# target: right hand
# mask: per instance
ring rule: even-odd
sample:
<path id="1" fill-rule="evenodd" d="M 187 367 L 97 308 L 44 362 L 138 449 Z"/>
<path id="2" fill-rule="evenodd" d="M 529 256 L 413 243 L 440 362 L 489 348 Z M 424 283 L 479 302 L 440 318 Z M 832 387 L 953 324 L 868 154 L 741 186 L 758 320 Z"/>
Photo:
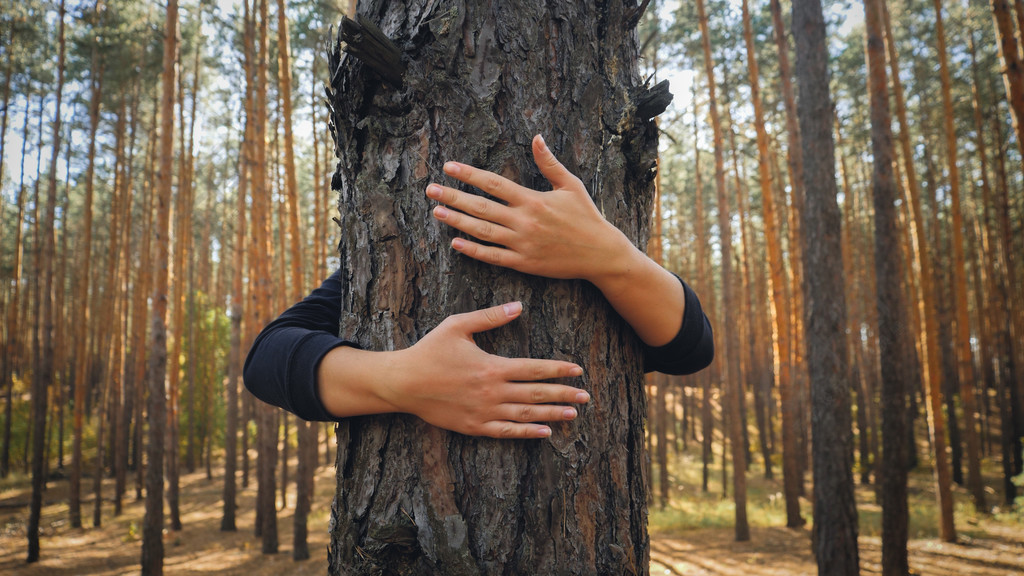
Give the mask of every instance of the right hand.
<path id="1" fill-rule="evenodd" d="M 537 422 L 573 420 L 577 415 L 576 409 L 565 404 L 589 402 L 589 395 L 584 390 L 545 381 L 558 378 L 577 377 L 584 373 L 579 365 L 562 361 L 518 358 L 514 359 L 489 354 L 477 346 L 471 335 L 506 325 L 522 313 L 522 303 L 513 302 L 502 305 L 449 317 L 410 348 L 396 352 L 392 375 L 396 377 L 379 393 L 394 407 L 394 411 L 414 414 L 430 424 L 464 434 L 502 438 L 543 438 L 551 435 L 551 428 Z"/>

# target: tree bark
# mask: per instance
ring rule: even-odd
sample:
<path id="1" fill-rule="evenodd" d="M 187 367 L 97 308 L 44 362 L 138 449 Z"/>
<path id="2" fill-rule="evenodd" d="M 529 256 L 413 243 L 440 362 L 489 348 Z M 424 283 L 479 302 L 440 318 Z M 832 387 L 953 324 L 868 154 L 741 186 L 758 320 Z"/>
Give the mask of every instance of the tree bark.
<path id="1" fill-rule="evenodd" d="M 899 62 L 887 6 L 883 2 L 881 16 L 883 22 L 897 117 L 900 126 L 899 141 L 904 161 L 904 174 L 913 216 L 913 238 L 919 259 L 923 314 L 925 326 L 924 343 L 926 377 L 929 400 L 927 407 L 929 433 L 935 456 L 934 476 L 940 515 L 940 537 L 946 541 L 955 541 L 950 473 L 946 451 L 945 418 L 942 408 L 942 396 L 943 384 L 939 340 L 938 313 L 931 250 L 926 238 L 925 223 L 920 197 L 921 193 L 914 166 L 909 124 L 906 112 L 904 91 L 899 72 Z"/>
<path id="2" fill-rule="evenodd" d="M 836 199 L 835 163 L 832 130 L 832 108 L 828 78 L 828 57 L 822 8 L 819 0 L 795 0 L 793 6 L 793 26 L 797 55 L 796 70 L 799 88 L 799 115 L 804 161 L 804 189 L 807 194 L 802 223 L 803 264 L 806 272 L 804 290 L 807 295 L 804 312 L 807 329 L 807 348 L 812 416 L 815 553 L 820 575 L 859 574 L 859 562 L 857 542 L 858 528 L 852 469 L 852 431 L 848 366 L 844 336 L 846 313 L 841 262 L 841 220 Z"/>
<path id="3" fill-rule="evenodd" d="M 27 530 L 28 540 L 27 563 L 33 563 L 39 560 L 40 553 L 39 530 L 45 479 L 46 457 L 44 450 L 48 390 L 54 378 L 53 347 L 53 334 L 54 328 L 53 305 L 54 278 L 53 263 L 55 247 L 54 233 L 57 191 L 56 174 L 61 141 L 61 119 L 66 55 L 65 36 L 65 1 L 61 0 L 58 10 L 58 39 L 59 47 L 57 69 L 56 101 L 54 107 L 53 136 L 48 176 L 46 213 L 37 238 L 41 244 L 40 256 L 35 265 L 40 278 L 36 303 L 41 303 L 40 332 L 34 332 L 36 361 L 31 395 L 32 421 L 32 490 Z"/>
<path id="4" fill-rule="evenodd" d="M 259 0 L 259 26 L 257 30 L 257 49 L 253 106 L 254 117 L 253 130 L 254 155 L 252 219 L 252 234 L 255 258 L 255 282 L 251 282 L 254 301 L 254 326 L 263 326 L 269 323 L 273 289 L 270 260 L 272 256 L 270 226 L 271 196 L 267 180 L 267 147 L 266 136 L 268 69 L 268 17 L 267 0 Z M 278 552 L 277 512 L 275 504 L 276 492 L 276 481 L 275 472 L 278 453 L 278 442 L 277 411 L 261 402 L 256 409 L 258 440 L 258 488 L 257 499 L 258 531 L 262 541 L 263 554 L 273 554 Z"/>
<path id="5" fill-rule="evenodd" d="M 882 19 L 883 0 L 865 0 L 868 68 L 870 81 L 869 90 L 871 101 L 872 149 L 874 160 L 873 185 L 875 216 L 875 253 L 878 300 L 882 378 L 881 400 L 883 445 L 880 490 L 883 511 L 882 562 L 883 574 L 890 575 L 909 573 L 907 549 L 909 514 L 907 500 L 907 441 L 906 383 L 910 381 L 910 367 L 907 361 L 912 347 L 901 286 L 904 264 L 900 252 L 891 249 L 899 240 L 897 216 L 894 204 L 898 195 L 892 170 L 894 154 L 889 111 Z"/>
<path id="6" fill-rule="evenodd" d="M 964 428 L 967 444 L 968 479 L 967 486 L 973 497 L 976 510 L 982 513 L 988 512 L 981 472 L 981 447 L 978 427 L 976 402 L 974 394 L 975 376 L 967 302 L 962 212 L 961 207 L 958 153 L 952 103 L 951 85 L 942 15 L 941 0 L 933 0 L 935 11 L 937 50 L 939 58 L 943 106 L 943 118 L 949 174 L 950 198 L 952 212 L 953 274 L 954 299 L 956 315 L 956 341 L 961 398 L 964 410 Z"/>
<path id="7" fill-rule="evenodd" d="M 990 0 L 999 54 L 1002 67 L 1001 71 L 1012 120 L 1012 125 L 1017 138 L 1018 149 L 1022 152 L 1022 165 L 1024 165 L 1024 63 L 1021 59 L 1018 42 L 1008 0 Z M 1023 15 L 1018 14 L 1018 19 Z"/>
<path id="8" fill-rule="evenodd" d="M 656 139 L 654 124 L 636 116 L 633 102 L 639 87 L 634 32 L 621 26 L 626 8 L 616 1 L 600 7 L 571 3 L 484 4 L 414 0 L 404 3 L 360 2 L 361 22 L 380 22 L 383 33 L 402 47 L 404 75 L 391 68 L 387 85 L 365 64 L 334 52 L 331 61 L 333 122 L 339 166 L 333 180 L 342 210 L 342 335 L 372 350 L 408 347 L 447 315 L 519 298 L 526 312 L 521 322 L 478 338 L 481 347 L 502 355 L 561 358 L 585 363 L 588 372 L 582 383 L 596 398 L 572 424 L 554 426 L 549 441 L 508 442 L 452 435 L 404 415 L 350 419 L 339 426 L 338 487 L 332 513 L 331 574 L 499 574 L 503 573 L 648 574 L 648 555 L 642 465 L 645 404 L 638 343 L 590 284 L 528 277 L 464 259 L 446 249 L 451 232 L 431 222 L 424 189 L 430 178 L 442 178 L 441 163 L 452 158 L 490 169 L 532 187 L 546 186 L 529 155 L 529 140 L 540 131 L 561 160 L 586 183 L 607 218 L 641 246 L 648 231 Z"/>
<path id="9" fill-rule="evenodd" d="M 155 275 L 153 287 L 152 332 L 152 347 L 149 362 L 148 385 L 149 389 L 148 412 L 149 428 L 147 450 L 146 495 L 141 565 L 143 576 L 161 576 L 163 572 L 163 486 L 165 437 L 167 417 L 166 377 L 167 373 L 167 337 L 166 330 L 168 299 L 169 221 L 173 168 L 175 90 L 178 77 L 177 61 L 178 41 L 178 0 L 168 0 L 165 27 L 160 110 L 160 162 L 157 177 L 157 221 L 154 234 L 156 240 Z"/>

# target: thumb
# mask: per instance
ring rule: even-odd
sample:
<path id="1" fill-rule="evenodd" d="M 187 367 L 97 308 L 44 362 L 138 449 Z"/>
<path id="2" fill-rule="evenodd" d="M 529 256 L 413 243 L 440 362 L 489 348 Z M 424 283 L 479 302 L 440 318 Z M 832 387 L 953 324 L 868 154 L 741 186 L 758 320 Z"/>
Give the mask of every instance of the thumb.
<path id="1" fill-rule="evenodd" d="M 509 323 L 518 317 L 522 311 L 522 303 L 517 301 L 453 316 L 459 328 L 468 334 L 474 334 L 497 328 Z"/>
<path id="2" fill-rule="evenodd" d="M 542 173 L 555 189 L 562 188 L 568 188 L 576 185 L 580 182 L 578 178 L 568 170 L 557 159 L 547 146 L 542 136 L 539 134 L 534 137 L 532 143 L 535 162 Z"/>

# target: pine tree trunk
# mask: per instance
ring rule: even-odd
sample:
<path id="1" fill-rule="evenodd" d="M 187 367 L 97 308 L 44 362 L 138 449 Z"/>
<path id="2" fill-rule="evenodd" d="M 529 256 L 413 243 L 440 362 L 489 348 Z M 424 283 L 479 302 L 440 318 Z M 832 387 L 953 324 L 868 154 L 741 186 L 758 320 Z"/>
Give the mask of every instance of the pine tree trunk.
<path id="1" fill-rule="evenodd" d="M 243 138 L 239 149 L 238 170 L 238 188 L 236 194 L 236 205 L 234 245 L 232 249 L 232 276 L 228 373 L 225 384 L 227 389 L 225 415 L 225 463 L 223 497 L 223 512 L 220 531 L 236 531 L 236 507 L 239 428 L 239 387 L 243 362 L 242 353 L 242 323 L 245 312 L 245 300 L 244 287 L 247 223 L 246 212 L 249 177 L 247 157 L 251 133 L 251 120 L 249 112 L 250 87 L 247 83 L 245 99 L 247 112 L 243 130 Z M 244 19 L 246 30 L 244 41 L 248 47 L 248 1 L 246 1 Z M 251 65 L 248 49 L 244 53 L 246 71 Z"/>
<path id="2" fill-rule="evenodd" d="M 739 414 L 740 377 L 738 373 L 738 360 L 740 351 L 736 332 L 735 309 L 733 301 L 731 216 L 725 186 L 724 143 L 716 98 L 716 84 L 704 0 L 697 0 L 697 6 L 702 38 L 704 67 L 708 83 L 710 112 L 715 152 L 715 179 L 718 202 L 718 220 L 721 242 L 721 284 L 723 288 L 723 300 L 724 322 L 718 332 L 724 336 L 725 350 L 716 355 L 724 376 L 722 380 L 724 393 L 723 418 L 726 411 L 730 414 L 732 427 L 728 429 L 734 448 L 733 454 L 735 466 L 734 478 L 735 516 L 735 536 L 737 541 L 749 540 L 749 529 L 746 518 L 745 495 L 745 481 L 746 463 L 743 457 L 742 429 Z"/>
<path id="3" fill-rule="evenodd" d="M 768 262 L 772 281 L 772 315 L 775 321 L 777 356 L 779 360 L 779 385 L 783 410 L 783 471 L 787 518 L 787 527 L 798 527 L 804 524 L 799 507 L 799 494 L 803 492 L 798 456 L 798 444 L 796 436 L 798 415 L 794 405 L 796 401 L 791 359 L 793 357 L 790 321 L 790 301 L 786 288 L 790 282 L 786 273 L 781 246 L 781 225 L 777 216 L 770 171 L 770 162 L 768 152 L 768 136 L 765 130 L 759 92 L 758 66 L 756 61 L 748 11 L 744 0 L 744 34 L 746 42 L 749 81 L 751 86 L 751 96 L 755 109 L 754 125 L 756 130 L 759 159 L 759 173 Z"/>
<path id="4" fill-rule="evenodd" d="M 941 6 L 941 0 L 933 0 L 936 13 L 936 33 L 942 88 L 944 126 L 948 164 L 952 214 L 953 272 L 954 299 L 956 314 L 956 341 L 961 398 L 963 403 L 965 422 L 964 428 L 967 444 L 968 475 L 967 486 L 973 497 L 976 510 L 982 513 L 988 512 L 981 472 L 981 446 L 978 427 L 976 402 L 974 394 L 975 376 L 967 302 L 962 212 L 961 207 L 958 155 L 951 91 L 951 83 L 948 65 Z"/>
<path id="5" fill-rule="evenodd" d="M 268 58 L 268 0 L 259 0 L 259 20 L 253 106 L 254 119 L 253 128 L 254 158 L 253 173 L 252 234 L 255 259 L 255 282 L 251 282 L 254 305 L 254 327 L 264 326 L 269 323 L 274 282 L 270 260 L 273 255 L 271 236 L 271 192 L 268 186 L 266 129 L 267 117 Z M 258 489 L 257 498 L 258 532 L 262 540 L 263 554 L 275 554 L 278 550 L 277 513 L 275 504 L 276 494 L 276 478 L 275 473 L 278 450 L 277 410 L 261 402 L 256 408 L 258 463 Z"/>
<path id="6" fill-rule="evenodd" d="M 334 178 L 342 209 L 342 335 L 370 349 L 406 348 L 448 315 L 520 298 L 526 311 L 519 324 L 479 337 L 480 346 L 505 356 L 553 357 L 581 362 L 588 368 L 583 383 L 596 399 L 574 423 L 556 427 L 550 440 L 512 442 L 456 436 L 404 415 L 350 419 L 339 426 L 338 486 L 332 513 L 331 574 L 497 574 L 501 573 L 646 574 L 648 570 L 642 421 L 646 410 L 637 343 L 592 285 L 528 277 L 470 261 L 446 249 L 450 232 L 431 222 L 424 188 L 431 178 L 441 179 L 444 160 L 456 159 L 499 172 L 531 187 L 546 187 L 529 154 L 529 140 L 540 131 L 563 162 L 586 183 L 606 217 L 640 245 L 648 229 L 657 137 L 652 123 L 638 115 L 632 103 L 639 85 L 636 42 L 619 2 L 598 9 L 568 2 L 551 7 L 537 0 L 515 6 L 412 0 L 405 3 L 361 2 L 360 15 L 379 23 L 407 56 L 405 75 L 395 70 L 388 84 L 359 60 L 334 53 L 331 61 L 333 121 L 340 164 Z"/>
<path id="7" fill-rule="evenodd" d="M 899 235 L 895 201 L 898 196 L 895 179 L 892 171 L 894 154 L 889 111 L 882 19 L 881 13 L 884 0 L 865 0 L 868 66 L 870 83 L 872 134 L 872 150 L 874 158 L 873 186 L 875 215 L 875 251 L 879 317 L 882 376 L 881 406 L 883 451 L 882 455 L 880 491 L 882 504 L 882 562 L 883 574 L 895 576 L 909 573 L 907 547 L 909 517 L 907 499 L 907 453 L 906 430 L 907 426 L 906 397 L 911 368 L 908 361 L 912 345 L 901 282 L 903 278 L 904 263 L 899 252 L 891 248 L 899 242 Z"/>
<path id="8" fill-rule="evenodd" d="M 703 189 L 700 166 L 700 153 L 698 131 L 698 120 L 700 116 L 697 111 L 696 81 L 693 86 L 695 94 L 692 100 L 694 104 L 694 172 L 695 190 L 694 211 L 696 246 L 697 290 L 708 296 L 713 296 L 713 291 L 708 287 L 706 267 L 708 262 L 706 256 L 706 226 L 703 205 Z M 712 432 L 713 424 L 711 414 L 711 376 L 706 372 L 698 376 L 702 391 L 701 396 L 702 492 L 707 493 L 709 489 Z M 707 312 L 708 318 L 714 318 L 710 307 Z"/>
<path id="9" fill-rule="evenodd" d="M 17 217 L 15 224 L 12 288 L 7 314 L 6 339 L 4 351 L 3 379 L 1 383 L 5 388 L 4 425 L 0 447 L 0 478 L 6 478 L 10 472 L 11 435 L 12 429 L 14 375 L 23 351 L 23 333 L 17 330 L 21 310 L 20 299 L 21 286 L 23 282 L 23 265 L 24 247 L 23 236 L 26 201 L 26 190 L 24 185 L 26 148 L 29 140 L 30 99 L 26 96 L 26 107 L 23 120 L 20 175 L 17 190 Z"/>
<path id="10" fill-rule="evenodd" d="M 148 412 L 149 431 L 147 448 L 146 495 L 141 564 L 142 576 L 161 576 L 163 572 L 163 487 L 165 438 L 167 419 L 167 398 L 165 389 L 167 372 L 167 340 L 168 274 L 171 191 L 173 168 L 175 90 L 178 78 L 176 62 L 178 47 L 178 0 L 168 0 L 164 41 L 163 70 L 161 81 L 159 169 L 157 175 L 157 219 L 154 235 L 156 239 L 155 274 L 153 287 L 152 340 L 147 378 L 149 391 Z"/>
<path id="11" fill-rule="evenodd" d="M 803 265 L 805 272 L 803 292 L 809 295 L 803 313 L 807 330 L 806 346 L 812 421 L 815 554 L 820 575 L 859 574 L 858 527 L 852 468 L 852 425 L 851 421 L 849 371 L 844 335 L 846 315 L 840 241 L 841 219 L 836 199 L 835 162 L 832 129 L 832 105 L 828 80 L 828 53 L 825 37 L 825 24 L 820 0 L 795 0 L 793 6 L 793 26 L 797 57 L 796 70 L 799 87 L 799 115 L 804 163 L 804 189 L 807 195 L 802 220 Z"/>
<path id="12" fill-rule="evenodd" d="M 940 537 L 946 541 L 955 541 L 950 473 L 946 452 L 945 419 L 942 409 L 942 394 L 943 384 L 939 344 L 938 314 L 931 251 L 925 235 L 925 222 L 921 205 L 920 190 L 913 161 L 912 146 L 910 140 L 910 125 L 907 119 L 904 91 L 899 72 L 899 62 L 887 6 L 883 2 L 881 16 L 883 21 L 897 118 L 900 126 L 899 140 L 904 162 L 904 173 L 907 193 L 913 214 L 913 237 L 920 264 L 920 277 L 924 311 L 924 352 L 929 401 L 927 405 L 929 432 L 935 459 L 934 474 L 940 514 Z"/>
<path id="13" fill-rule="evenodd" d="M 55 247 L 54 235 L 56 204 L 56 173 L 61 141 L 61 121 L 65 58 L 65 1 L 61 0 L 58 10 L 58 39 L 59 47 L 57 71 L 56 97 L 48 178 L 46 212 L 37 239 L 41 244 L 40 257 L 35 264 L 39 278 L 36 304 L 41 308 L 39 332 L 34 331 L 36 360 L 31 393 L 32 429 L 32 490 L 27 530 L 28 540 L 27 563 L 39 561 L 40 551 L 39 533 L 46 468 L 44 449 L 48 389 L 54 378 L 53 345 L 54 320 L 53 315 L 53 263 Z"/>
<path id="14" fill-rule="evenodd" d="M 1010 110 L 1013 128 L 1017 137 L 1018 148 L 1024 152 L 1024 63 L 1021 59 L 1018 42 L 1008 0 L 990 0 L 999 54 L 1002 66 L 1002 75 Z M 1024 155 L 1021 162 L 1024 164 Z M 1018 14 L 1019 19 L 1023 14 Z"/>

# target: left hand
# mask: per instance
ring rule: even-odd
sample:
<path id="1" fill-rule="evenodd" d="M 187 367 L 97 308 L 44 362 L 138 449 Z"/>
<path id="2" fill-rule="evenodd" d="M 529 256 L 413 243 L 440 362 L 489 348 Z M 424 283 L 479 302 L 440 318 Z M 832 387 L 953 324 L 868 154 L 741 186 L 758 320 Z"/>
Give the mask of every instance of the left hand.
<path id="1" fill-rule="evenodd" d="M 584 279 L 598 284 L 602 278 L 619 274 L 628 269 L 635 249 L 626 237 L 599 212 L 581 180 L 569 172 L 554 156 L 539 134 L 532 141 L 533 154 L 538 167 L 554 188 L 549 192 L 541 192 L 524 187 L 494 173 L 456 162 L 445 163 L 444 170 L 450 176 L 480 189 L 506 204 L 432 182 L 426 190 L 427 196 L 442 203 L 432 211 L 435 218 L 477 239 L 496 245 L 485 245 L 470 239 L 454 238 L 451 245 L 457 251 L 480 261 L 513 269 L 524 273 L 559 279 Z"/>

